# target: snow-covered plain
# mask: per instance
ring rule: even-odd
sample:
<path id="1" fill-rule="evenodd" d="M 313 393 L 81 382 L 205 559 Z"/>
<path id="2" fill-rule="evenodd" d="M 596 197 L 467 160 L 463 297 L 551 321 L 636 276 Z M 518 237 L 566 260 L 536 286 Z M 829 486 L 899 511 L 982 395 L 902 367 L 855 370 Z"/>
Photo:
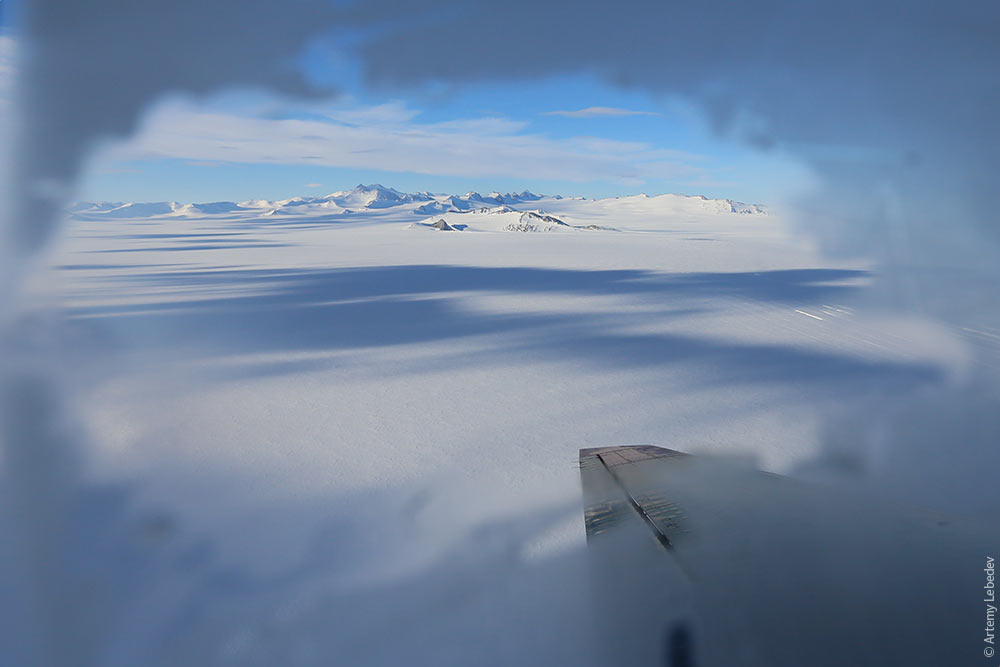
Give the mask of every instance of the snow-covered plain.
<path id="1" fill-rule="evenodd" d="M 92 651 L 108 664 L 459 664 L 586 664 L 591 653 L 580 629 L 590 623 L 576 457 L 578 448 L 621 443 L 648 443 L 699 453 L 746 458 L 769 470 L 795 473 L 818 457 L 824 417 L 888 394 L 908 394 L 966 373 L 967 355 L 959 332 L 939 324 L 883 314 L 864 306 L 871 268 L 863 262 L 831 261 L 785 228 L 779 212 L 737 202 L 671 195 L 593 200 L 520 194 L 408 195 L 375 185 L 310 199 L 202 204 L 89 204 L 76 206 L 32 292 L 59 312 L 63 366 L 72 369 L 66 394 L 86 441 L 81 476 L 100 516 L 115 516 L 121 528 L 77 539 L 113 554 L 129 547 L 129 563 L 95 562 L 106 620 L 90 630 Z"/>

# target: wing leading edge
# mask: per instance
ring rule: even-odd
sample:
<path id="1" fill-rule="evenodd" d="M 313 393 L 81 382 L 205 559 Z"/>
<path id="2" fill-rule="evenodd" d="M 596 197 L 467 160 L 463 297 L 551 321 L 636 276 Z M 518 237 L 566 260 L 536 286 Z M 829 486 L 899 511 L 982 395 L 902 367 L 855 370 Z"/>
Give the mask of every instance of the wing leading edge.
<path id="1" fill-rule="evenodd" d="M 860 666 L 977 664 L 984 659 L 984 565 L 1000 551 L 995 526 L 899 506 L 873 496 L 841 493 L 836 489 L 748 469 L 718 460 L 651 446 L 622 446 L 580 450 L 580 464 L 593 590 L 597 601 L 599 642 L 606 648 L 608 664 L 765 666 L 842 665 Z"/>

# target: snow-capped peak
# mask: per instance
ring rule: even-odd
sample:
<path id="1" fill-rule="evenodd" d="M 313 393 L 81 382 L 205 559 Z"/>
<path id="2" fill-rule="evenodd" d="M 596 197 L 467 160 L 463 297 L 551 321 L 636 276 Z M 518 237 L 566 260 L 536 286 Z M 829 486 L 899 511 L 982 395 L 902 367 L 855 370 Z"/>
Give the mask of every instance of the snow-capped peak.
<path id="1" fill-rule="evenodd" d="M 74 216 L 88 218 L 143 218 L 164 216 L 179 217 L 254 215 L 302 215 L 306 214 L 345 215 L 360 211 L 402 208 L 424 216 L 475 211 L 526 211 L 524 205 L 546 199 L 554 201 L 562 200 L 561 196 L 542 196 L 525 189 L 519 193 L 504 193 L 493 191 L 486 195 L 472 190 L 462 195 L 432 194 L 427 192 L 405 193 L 378 183 L 360 184 L 349 190 L 338 191 L 321 197 L 294 197 L 282 200 L 251 199 L 237 203 L 226 201 L 185 204 L 174 202 L 130 203 L 107 202 L 74 204 L 69 210 Z M 763 206 L 726 199 L 712 199 L 699 195 L 693 196 L 669 194 L 651 196 L 644 193 L 625 197 L 616 197 L 607 201 L 644 201 L 657 208 L 698 210 L 746 215 L 766 215 L 768 210 Z"/>

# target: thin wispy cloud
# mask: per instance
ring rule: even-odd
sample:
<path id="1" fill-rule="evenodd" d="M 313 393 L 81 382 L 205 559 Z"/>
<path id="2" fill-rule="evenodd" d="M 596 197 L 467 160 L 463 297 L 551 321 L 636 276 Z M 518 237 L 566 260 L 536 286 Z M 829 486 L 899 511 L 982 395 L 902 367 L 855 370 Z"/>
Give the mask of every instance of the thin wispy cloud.
<path id="1" fill-rule="evenodd" d="M 504 118 L 471 118 L 432 123 L 414 122 L 418 112 L 404 106 L 376 106 L 324 113 L 325 119 L 249 116 L 177 102 L 160 107 L 146 119 L 141 132 L 132 141 L 115 147 L 105 156 L 117 160 L 169 158 L 263 164 L 302 164 L 450 176 L 513 177 L 584 182 L 605 181 L 637 186 L 655 180 L 704 181 L 712 179 L 700 156 L 659 148 L 648 143 L 589 137 L 554 138 L 544 134 L 527 132 L 528 123 Z"/>
<path id="2" fill-rule="evenodd" d="M 411 121 L 419 114 L 419 110 L 411 109 L 401 101 L 392 101 L 380 104 L 367 106 L 356 106 L 327 110 L 323 112 L 330 120 L 348 125 L 393 125 Z"/>
<path id="3" fill-rule="evenodd" d="M 577 110 L 556 110 L 543 113 L 543 115 L 568 117 L 577 118 L 584 118 L 604 116 L 658 116 L 662 114 L 654 112 L 611 107 L 593 106 Z"/>
<path id="4" fill-rule="evenodd" d="M 140 174 L 144 174 L 143 170 L 139 168 L 131 166 L 123 166 L 115 167 L 102 168 L 97 172 L 104 175 Z M 190 163 L 194 165 L 201 165 L 204 163 Z"/>
<path id="5" fill-rule="evenodd" d="M 307 183 L 303 185 L 305 186 L 303 187 L 310 188 L 318 188 L 323 187 L 323 183 Z"/>

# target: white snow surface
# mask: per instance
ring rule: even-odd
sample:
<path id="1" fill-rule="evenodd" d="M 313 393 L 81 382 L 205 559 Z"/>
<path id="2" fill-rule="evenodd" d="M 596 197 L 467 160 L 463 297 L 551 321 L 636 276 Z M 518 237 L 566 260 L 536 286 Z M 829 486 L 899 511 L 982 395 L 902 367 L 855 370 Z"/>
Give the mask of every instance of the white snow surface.
<path id="1" fill-rule="evenodd" d="M 83 489 L 123 489 L 105 501 L 135 531 L 79 539 L 132 541 L 138 570 L 105 568 L 95 576 L 107 587 L 107 622 L 91 632 L 104 664 L 151 664 L 143 653 L 153 645 L 162 664 L 330 664 L 330 656 L 350 656 L 355 664 L 587 664 L 588 595 L 577 461 L 578 448 L 637 442 L 753 461 L 769 470 L 793 473 L 819 455 L 821 416 L 832 406 L 860 406 L 870 397 L 919 391 L 967 372 L 963 337 L 944 325 L 880 313 L 863 305 L 870 268 L 862 262 L 831 262 L 785 229 L 779 213 L 730 201 L 670 195 L 595 200 L 518 194 L 410 195 L 380 186 L 361 186 L 324 197 L 239 203 L 79 205 L 32 287 L 37 302 L 57 305 L 63 334 L 52 363 L 73 369 L 65 394 L 83 437 Z M 441 218 L 457 231 L 428 228 Z"/>

